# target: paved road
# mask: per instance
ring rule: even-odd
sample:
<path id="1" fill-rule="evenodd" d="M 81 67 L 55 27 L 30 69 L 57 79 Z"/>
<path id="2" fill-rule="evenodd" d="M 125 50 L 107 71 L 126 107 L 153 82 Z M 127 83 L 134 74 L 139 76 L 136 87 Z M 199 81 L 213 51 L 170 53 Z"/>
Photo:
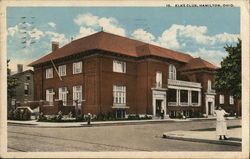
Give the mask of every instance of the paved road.
<path id="1" fill-rule="evenodd" d="M 222 145 L 184 141 L 165 139 L 162 138 L 162 133 L 177 130 L 188 130 L 214 127 L 215 120 L 210 121 L 205 121 L 179 122 L 160 123 L 140 125 L 131 125 L 111 126 L 89 127 L 61 128 L 43 128 L 8 125 L 8 151 L 21 151 L 25 152 L 29 151 L 32 152 L 41 151 L 45 152 L 64 151 L 240 151 L 242 147 L 236 146 Z M 241 125 L 241 120 L 228 120 L 228 126 L 237 125 Z"/>

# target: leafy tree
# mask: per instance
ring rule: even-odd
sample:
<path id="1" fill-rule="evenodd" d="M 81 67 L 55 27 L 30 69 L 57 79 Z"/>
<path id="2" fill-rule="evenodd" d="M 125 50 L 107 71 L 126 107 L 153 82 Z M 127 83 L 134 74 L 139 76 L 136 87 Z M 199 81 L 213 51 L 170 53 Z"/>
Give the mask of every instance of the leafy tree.
<path id="1" fill-rule="evenodd" d="M 233 95 L 236 100 L 240 100 L 241 98 L 241 41 L 242 40 L 238 39 L 238 43 L 234 46 L 230 45 L 226 45 L 225 49 L 228 54 L 229 55 L 225 58 L 223 60 L 221 63 L 221 68 L 217 69 L 217 72 L 215 78 L 215 89 L 219 91 L 225 91 Z"/>
<path id="2" fill-rule="evenodd" d="M 238 39 L 238 43 L 234 46 L 230 45 L 226 45 L 225 49 L 228 53 L 228 56 L 222 60 L 221 64 L 221 68 L 217 69 L 217 73 L 215 77 L 215 89 L 218 91 L 224 91 L 234 96 L 235 102 L 235 106 L 236 116 L 241 115 L 241 66 L 241 41 L 242 40 Z"/>

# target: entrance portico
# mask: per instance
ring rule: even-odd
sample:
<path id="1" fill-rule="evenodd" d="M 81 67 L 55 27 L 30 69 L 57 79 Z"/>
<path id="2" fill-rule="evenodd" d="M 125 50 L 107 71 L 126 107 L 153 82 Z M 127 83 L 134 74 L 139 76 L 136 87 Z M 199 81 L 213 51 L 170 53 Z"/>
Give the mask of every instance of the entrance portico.
<path id="1" fill-rule="evenodd" d="M 167 92 L 166 94 L 167 89 L 163 88 L 152 88 L 152 98 L 153 112 L 153 116 L 156 117 L 160 117 L 161 111 L 163 108 L 164 112 L 164 116 L 166 116 L 166 108 L 167 98 L 166 100 Z"/>
<path id="2" fill-rule="evenodd" d="M 215 90 L 209 89 L 211 90 L 207 90 L 207 92 L 205 94 L 205 99 L 206 111 L 206 115 L 209 116 L 214 114 L 215 106 Z"/>

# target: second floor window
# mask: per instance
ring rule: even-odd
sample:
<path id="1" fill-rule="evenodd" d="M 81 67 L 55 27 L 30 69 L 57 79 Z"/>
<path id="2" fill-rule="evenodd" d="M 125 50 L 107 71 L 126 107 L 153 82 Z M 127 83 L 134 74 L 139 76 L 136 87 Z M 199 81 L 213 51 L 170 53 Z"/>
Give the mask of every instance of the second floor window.
<path id="1" fill-rule="evenodd" d="M 60 76 L 66 76 L 66 65 L 62 65 L 58 67 L 58 71 Z"/>
<path id="2" fill-rule="evenodd" d="M 224 104 L 224 95 L 220 95 L 219 98 L 220 104 Z"/>
<path id="3" fill-rule="evenodd" d="M 113 104 L 118 104 L 125 105 L 126 103 L 126 86 L 122 85 L 113 85 Z"/>
<path id="4" fill-rule="evenodd" d="M 113 72 L 127 73 L 126 72 L 126 62 L 115 60 L 113 62 Z"/>
<path id="5" fill-rule="evenodd" d="M 211 90 L 212 89 L 211 84 L 211 80 L 208 80 L 208 90 Z"/>
<path id="6" fill-rule="evenodd" d="M 82 62 L 81 61 L 79 62 L 73 63 L 73 74 L 74 74 L 82 73 Z"/>
<path id="7" fill-rule="evenodd" d="M 161 88 L 162 86 L 162 72 L 156 72 L 156 86 L 157 88 Z"/>
<path id="8" fill-rule="evenodd" d="M 176 69 L 174 65 L 172 64 L 170 64 L 169 67 L 169 79 L 176 80 Z"/>
<path id="9" fill-rule="evenodd" d="M 51 78 L 53 78 L 53 68 L 50 68 L 46 69 L 46 79 Z"/>
<path id="10" fill-rule="evenodd" d="M 29 83 L 24 83 L 24 94 L 27 95 L 29 94 Z"/>

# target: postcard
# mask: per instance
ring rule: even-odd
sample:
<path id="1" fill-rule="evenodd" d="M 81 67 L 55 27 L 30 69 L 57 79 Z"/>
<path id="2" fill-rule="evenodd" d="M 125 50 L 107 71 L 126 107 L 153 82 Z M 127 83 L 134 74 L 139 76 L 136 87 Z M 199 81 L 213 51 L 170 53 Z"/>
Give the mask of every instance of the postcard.
<path id="1" fill-rule="evenodd" d="M 1 5 L 1 77 L 0 81 L 1 107 L 1 158 L 8 158 L 191 158 L 249 158 L 249 12 L 249 0 L 231 1 L 227 0 L 211 1 L 196 0 L 192 1 L 174 1 L 170 0 L 148 1 L 133 0 L 129 1 L 57 1 L 53 0 L 43 1 L 30 0 L 24 1 L 2 0 Z"/>

